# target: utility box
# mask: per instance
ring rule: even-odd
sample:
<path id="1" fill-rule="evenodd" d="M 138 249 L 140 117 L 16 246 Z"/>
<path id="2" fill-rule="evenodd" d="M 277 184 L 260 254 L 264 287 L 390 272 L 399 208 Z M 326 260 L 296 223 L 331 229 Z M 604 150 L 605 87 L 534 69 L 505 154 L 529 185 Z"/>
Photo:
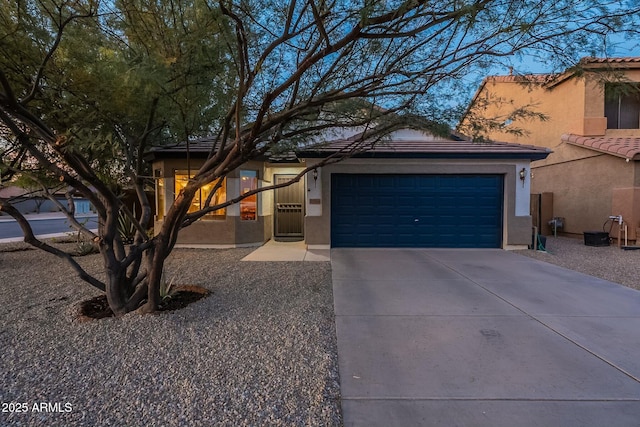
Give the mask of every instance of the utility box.
<path id="1" fill-rule="evenodd" d="M 584 231 L 584 241 L 585 245 L 590 246 L 602 247 L 603 246 L 610 246 L 609 233 L 600 231 Z"/>
<path id="2" fill-rule="evenodd" d="M 537 227 L 540 235 L 548 236 L 553 234 L 553 230 L 549 222 L 553 220 L 553 193 L 547 192 L 546 193 L 534 194 L 530 194 L 530 213 L 532 217 L 533 226 Z"/>

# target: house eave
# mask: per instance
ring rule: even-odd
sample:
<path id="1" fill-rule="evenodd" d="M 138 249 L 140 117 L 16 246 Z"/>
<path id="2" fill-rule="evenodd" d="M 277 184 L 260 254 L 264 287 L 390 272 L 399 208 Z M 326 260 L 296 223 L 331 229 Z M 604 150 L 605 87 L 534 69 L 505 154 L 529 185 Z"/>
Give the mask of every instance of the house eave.
<path id="1" fill-rule="evenodd" d="M 359 153 L 351 156 L 348 158 L 361 159 L 426 159 L 475 160 L 528 160 L 533 161 L 546 159 L 551 152 L 525 153 L 408 153 L 404 152 L 398 153 L 387 152 L 383 153 L 377 152 L 373 152 Z M 335 153 L 327 152 L 312 152 L 309 151 L 297 153 L 299 158 L 323 158 Z"/>

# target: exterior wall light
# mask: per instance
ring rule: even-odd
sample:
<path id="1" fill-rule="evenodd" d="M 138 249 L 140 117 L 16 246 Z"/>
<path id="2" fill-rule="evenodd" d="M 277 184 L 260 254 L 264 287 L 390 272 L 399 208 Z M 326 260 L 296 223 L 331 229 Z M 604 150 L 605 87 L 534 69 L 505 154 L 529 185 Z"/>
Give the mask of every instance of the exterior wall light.
<path id="1" fill-rule="evenodd" d="M 317 169 L 314 169 L 313 172 L 312 177 L 313 175 L 314 182 L 314 186 L 317 186 L 318 173 Z"/>
<path id="2" fill-rule="evenodd" d="M 522 182 L 522 185 L 524 188 L 526 176 L 526 168 L 522 168 L 519 173 L 519 177 Z"/>

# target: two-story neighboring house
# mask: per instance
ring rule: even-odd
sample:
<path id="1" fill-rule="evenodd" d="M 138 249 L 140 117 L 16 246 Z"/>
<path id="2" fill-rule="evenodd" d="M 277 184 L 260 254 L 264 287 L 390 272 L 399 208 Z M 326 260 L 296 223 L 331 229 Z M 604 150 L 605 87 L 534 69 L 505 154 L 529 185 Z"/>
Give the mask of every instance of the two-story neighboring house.
<path id="1" fill-rule="evenodd" d="M 635 240 L 640 226 L 640 58 L 585 58 L 580 63 L 579 71 L 569 70 L 561 75 L 493 76 L 485 78 L 473 99 L 466 116 L 460 123 L 460 131 L 469 133 L 470 118 L 482 118 L 499 124 L 485 134 L 489 139 L 529 144 L 549 148 L 553 151 L 547 158 L 531 163 L 531 190 L 533 194 L 552 193 L 552 211 L 543 220 L 545 227 L 551 216 L 564 218 L 562 232 L 581 235 L 585 231 L 610 231 L 611 223 L 604 224 L 612 216 L 622 215 L 630 240 Z M 547 120 L 533 119 L 525 114 L 512 114 L 526 110 L 543 114 Z M 614 223 L 611 237 L 617 237 L 618 224 Z M 521 134 L 509 133 L 510 128 L 524 130 Z"/>

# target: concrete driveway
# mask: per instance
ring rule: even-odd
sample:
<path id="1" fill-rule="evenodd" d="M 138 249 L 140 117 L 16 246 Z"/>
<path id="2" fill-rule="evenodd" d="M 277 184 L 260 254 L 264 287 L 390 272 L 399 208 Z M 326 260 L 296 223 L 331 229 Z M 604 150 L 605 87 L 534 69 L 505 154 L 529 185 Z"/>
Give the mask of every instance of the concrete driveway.
<path id="1" fill-rule="evenodd" d="M 344 426 L 542 426 L 640 426 L 640 292 L 596 278 L 500 250 L 398 249 L 334 249 L 331 253 Z"/>

